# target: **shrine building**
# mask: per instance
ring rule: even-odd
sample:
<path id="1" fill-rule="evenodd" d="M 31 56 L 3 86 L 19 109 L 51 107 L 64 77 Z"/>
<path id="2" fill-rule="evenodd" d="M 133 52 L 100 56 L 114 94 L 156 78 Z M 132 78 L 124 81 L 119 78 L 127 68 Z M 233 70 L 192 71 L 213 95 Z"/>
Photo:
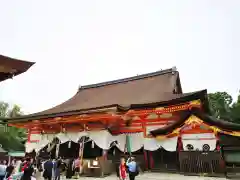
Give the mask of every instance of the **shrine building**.
<path id="1" fill-rule="evenodd" d="M 213 118 L 210 113 L 207 95 L 207 90 L 183 93 L 179 73 L 176 68 L 167 69 L 155 72 L 117 80 L 82 86 L 78 89 L 75 95 L 63 103 L 44 111 L 11 119 L 5 119 L 9 126 L 13 126 L 27 129 L 28 133 L 28 140 L 26 143 L 26 152 L 30 153 L 34 150 L 38 155 L 45 154 L 51 155 L 54 159 L 58 156 L 64 158 L 76 158 L 80 156 L 84 160 L 92 160 L 103 159 L 113 164 L 118 163 L 121 156 L 128 155 L 135 156 L 143 169 L 154 171 L 175 171 L 187 173 L 208 173 L 212 174 L 223 173 L 224 159 L 221 152 L 221 145 L 220 136 L 236 137 L 240 136 L 240 125 Z"/>

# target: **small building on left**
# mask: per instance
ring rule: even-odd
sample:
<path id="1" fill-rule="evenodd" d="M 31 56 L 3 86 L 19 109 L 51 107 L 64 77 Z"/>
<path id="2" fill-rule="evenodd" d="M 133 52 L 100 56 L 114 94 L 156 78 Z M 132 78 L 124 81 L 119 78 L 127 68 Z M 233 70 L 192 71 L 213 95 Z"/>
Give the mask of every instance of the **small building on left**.
<path id="1" fill-rule="evenodd" d="M 17 59 L 2 55 L 0 55 L 0 82 L 1 82 L 5 80 L 14 78 L 14 77 L 23 73 L 27 71 L 31 66 L 35 64 L 35 62 L 31 62 Z M 6 159 L 8 156 L 12 156 L 11 152 L 7 152 L 0 144 L 0 157 L 5 156 Z M 0 122 L 0 124 L 4 125 L 5 124 L 4 122 Z"/>

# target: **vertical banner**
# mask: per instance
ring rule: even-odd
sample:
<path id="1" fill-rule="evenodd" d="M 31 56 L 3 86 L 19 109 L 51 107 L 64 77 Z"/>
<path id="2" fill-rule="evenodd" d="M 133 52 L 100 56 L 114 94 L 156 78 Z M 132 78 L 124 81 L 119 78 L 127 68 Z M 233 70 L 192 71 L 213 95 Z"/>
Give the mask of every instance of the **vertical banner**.
<path id="1" fill-rule="evenodd" d="M 81 159 L 82 151 L 82 142 L 79 142 L 79 156 Z"/>
<path id="2" fill-rule="evenodd" d="M 126 137 L 126 148 L 127 152 L 131 155 L 132 147 L 132 138 L 130 134 L 127 134 Z"/>
<path id="3" fill-rule="evenodd" d="M 56 146 L 56 158 L 58 158 L 60 145 L 59 142 Z"/>
<path id="4" fill-rule="evenodd" d="M 84 145 L 85 141 L 85 137 L 83 137 L 80 139 L 79 146 L 80 144 L 79 151 L 79 155 L 81 162 L 83 158 Z"/>

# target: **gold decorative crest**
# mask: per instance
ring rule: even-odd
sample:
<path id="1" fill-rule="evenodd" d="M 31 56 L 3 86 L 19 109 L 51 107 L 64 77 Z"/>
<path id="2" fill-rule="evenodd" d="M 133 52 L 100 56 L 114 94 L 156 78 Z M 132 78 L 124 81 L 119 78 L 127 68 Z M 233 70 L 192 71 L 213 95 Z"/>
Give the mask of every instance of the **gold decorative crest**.
<path id="1" fill-rule="evenodd" d="M 199 100 L 193 100 L 195 101 L 191 101 L 190 104 L 191 105 L 196 105 L 200 106 L 201 105 L 201 101 Z"/>
<path id="2" fill-rule="evenodd" d="M 193 115 L 189 117 L 185 122 L 185 124 L 189 125 L 192 124 L 201 124 L 204 122 L 202 120 L 197 117 Z"/>

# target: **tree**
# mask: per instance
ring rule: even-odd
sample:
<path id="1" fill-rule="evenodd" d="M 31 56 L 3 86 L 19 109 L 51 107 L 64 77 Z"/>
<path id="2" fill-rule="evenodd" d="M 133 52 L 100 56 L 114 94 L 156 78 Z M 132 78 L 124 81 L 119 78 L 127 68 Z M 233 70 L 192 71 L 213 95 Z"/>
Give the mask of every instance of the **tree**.
<path id="1" fill-rule="evenodd" d="M 0 143 L 5 150 L 24 150 L 24 146 L 22 142 L 25 140 L 26 140 L 26 132 L 24 129 L 20 129 L 15 127 L 7 127 L 6 129 L 6 126 L 2 124 L 0 127 L 1 127 L 0 132 Z M 21 108 L 15 104 L 12 108 L 8 103 L 4 102 L 0 102 L 0 117 L 5 118 L 9 118 L 18 117 L 22 115 Z"/>
<path id="2" fill-rule="evenodd" d="M 240 92 L 237 99 L 237 101 L 232 104 L 231 111 L 231 118 L 232 118 L 234 122 L 240 123 Z"/>
<path id="3" fill-rule="evenodd" d="M 216 93 L 212 93 L 208 94 L 209 103 L 210 107 L 210 109 L 213 115 L 218 118 L 230 118 L 231 109 L 231 105 L 233 100 L 231 96 L 226 92 L 214 92 Z"/>
<path id="4" fill-rule="evenodd" d="M 233 99 L 231 95 L 230 95 L 226 92 L 214 92 L 216 93 L 212 93 L 208 94 L 208 96 L 210 108 L 212 115 L 218 118 L 228 121 L 237 122 L 235 123 L 240 123 L 240 93 L 239 93 L 237 101 L 233 102 Z"/>

